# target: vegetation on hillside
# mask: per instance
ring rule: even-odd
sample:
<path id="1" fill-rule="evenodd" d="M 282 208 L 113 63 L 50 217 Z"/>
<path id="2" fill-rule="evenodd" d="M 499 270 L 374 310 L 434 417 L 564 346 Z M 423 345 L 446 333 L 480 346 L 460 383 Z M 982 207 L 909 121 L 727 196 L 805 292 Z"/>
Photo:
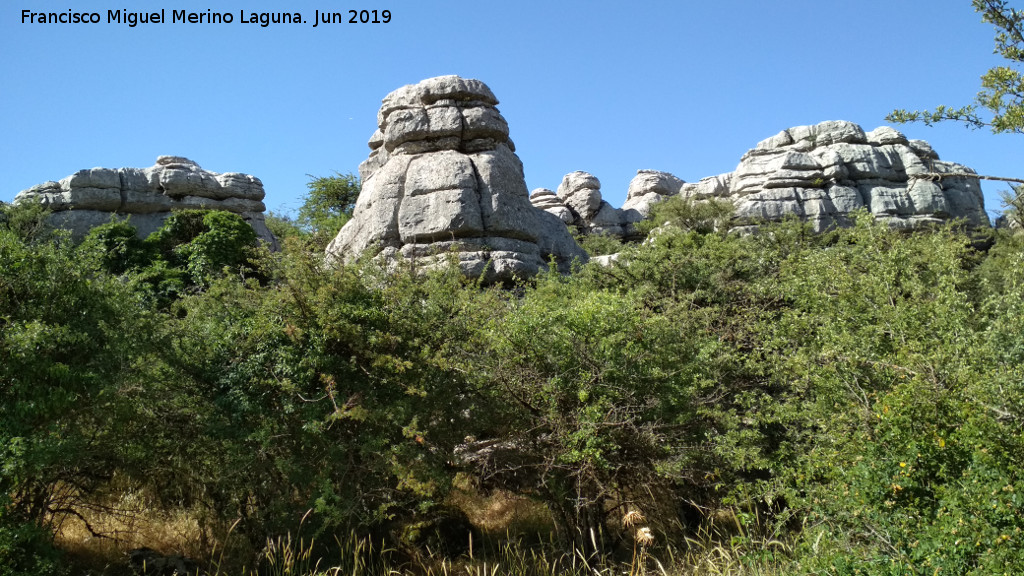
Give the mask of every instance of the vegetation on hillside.
<path id="1" fill-rule="evenodd" d="M 797 222 L 763 226 L 757 235 L 729 234 L 727 227 L 671 224 L 705 221 L 702 209 L 678 200 L 659 204 L 661 226 L 644 243 L 627 246 L 614 267 L 586 266 L 570 277 L 548 272 L 512 288 L 482 287 L 452 265 L 424 272 L 409 263 L 385 271 L 372 261 L 325 266 L 312 229 L 300 228 L 279 254 L 260 249 L 250 228 L 229 213 L 183 212 L 144 241 L 125 223 L 100 226 L 78 245 L 38 224 L 44 213 L 32 206 L 7 207 L 0 233 L 0 574 L 66 574 L 74 562 L 90 562 L 68 542 L 70 532 L 117 551 L 148 544 L 164 554 L 185 553 L 225 575 L 256 567 L 271 574 L 284 551 L 302 551 L 325 568 L 447 573 L 494 561 L 517 573 L 688 571 L 703 563 L 739 573 L 946 574 L 1014 573 L 1024 568 L 1021 464 L 1024 460 L 1024 338 L 1024 243 L 1008 233 L 980 242 L 954 226 L 908 234 L 892 231 L 863 214 L 854 228 L 816 235 Z M 187 518 L 189 542 L 140 543 L 129 528 L 154 518 Z M 500 526 L 486 518 L 500 501 L 520 511 Z"/>

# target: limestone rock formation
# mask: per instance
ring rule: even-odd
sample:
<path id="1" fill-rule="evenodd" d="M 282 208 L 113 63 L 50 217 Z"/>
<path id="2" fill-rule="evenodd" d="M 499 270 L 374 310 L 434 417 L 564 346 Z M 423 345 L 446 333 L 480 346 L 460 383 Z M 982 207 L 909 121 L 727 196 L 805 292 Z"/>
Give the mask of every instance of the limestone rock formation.
<path id="1" fill-rule="evenodd" d="M 477 276 L 484 273 L 488 282 L 504 281 L 537 273 L 552 257 L 561 269 L 568 270 L 574 259 L 586 262 L 587 256 L 569 234 L 563 220 L 531 205 L 520 160 L 515 154 L 507 123 L 496 108 L 498 101 L 484 82 L 452 76 L 441 76 L 403 87 L 384 97 L 378 116 L 378 129 L 368 142 L 372 152 L 359 168 L 363 184 L 352 216 L 326 250 L 329 257 L 353 258 L 369 249 L 384 257 L 402 256 L 432 262 L 454 250 L 466 275 Z"/>
<path id="2" fill-rule="evenodd" d="M 649 217 L 652 206 L 667 197 L 677 195 L 686 182 L 669 173 L 651 170 L 639 170 L 628 186 L 627 198 L 621 209 L 626 212 L 625 219 L 632 221 L 636 221 Z"/>
<path id="3" fill-rule="evenodd" d="M 895 129 L 883 126 L 868 133 L 852 122 L 828 121 L 815 125 L 789 128 L 759 143 L 744 155 L 735 171 L 683 185 L 679 193 L 692 198 L 718 197 L 730 199 L 736 206 L 736 223 L 742 225 L 762 220 L 777 221 L 791 214 L 809 222 L 819 231 L 849 224 L 849 213 L 864 207 L 881 220 L 896 228 L 908 228 L 962 218 L 972 227 L 989 226 L 979 182 L 971 168 L 955 163 L 942 161 L 927 142 L 908 139 Z"/>
<path id="4" fill-rule="evenodd" d="M 536 189 L 530 199 L 535 206 L 556 215 L 566 223 L 584 234 L 604 234 L 629 239 L 636 236 L 634 224 L 648 217 L 652 206 L 666 197 L 678 194 L 684 182 L 670 173 L 651 170 L 639 170 L 637 176 L 631 181 L 626 202 L 621 209 L 616 209 L 602 198 L 600 181 L 592 174 L 579 170 L 566 175 L 558 188 L 557 195 L 546 189 Z"/>
<path id="5" fill-rule="evenodd" d="M 573 214 L 557 195 L 554 191 L 544 188 L 537 188 L 530 194 L 530 201 L 535 207 L 550 213 L 554 215 L 570 226 L 574 220 Z"/>
<path id="6" fill-rule="evenodd" d="M 598 178 L 584 172 L 573 172 L 564 178 L 557 195 L 573 216 L 567 223 L 586 233 L 603 233 L 630 239 L 635 236 L 634 223 L 649 217 L 653 204 L 676 194 L 699 199 L 716 197 L 730 200 L 735 206 L 734 224 L 740 229 L 760 221 L 777 221 L 792 215 L 811 223 L 816 231 L 850 224 L 850 213 L 865 207 L 880 220 L 896 228 L 909 228 L 961 218 L 971 227 L 989 226 L 979 182 L 972 168 L 941 160 L 929 144 L 921 140 L 910 140 L 892 127 L 880 127 L 868 133 L 851 121 L 827 121 L 816 125 L 793 127 L 761 142 L 743 156 L 735 171 L 686 183 L 669 173 L 641 169 L 630 184 L 623 208 L 615 209 L 602 200 Z M 534 204 L 550 212 L 559 209 L 548 197 L 535 193 Z"/>
<path id="7" fill-rule="evenodd" d="M 573 218 L 572 224 L 583 234 L 606 234 L 621 237 L 625 235 L 624 220 L 621 212 L 602 199 L 599 180 L 590 173 L 579 171 L 566 174 L 558 188 L 557 195 L 570 211 Z"/>
<path id="8" fill-rule="evenodd" d="M 52 211 L 51 224 L 71 231 L 74 238 L 80 239 L 92 228 L 109 221 L 112 214 L 129 218 L 129 222 L 138 229 L 139 237 L 145 237 L 158 228 L 173 210 L 202 208 L 224 210 L 238 214 L 252 226 L 260 238 L 274 246 L 276 241 L 264 222 L 263 185 L 258 178 L 247 174 L 207 172 L 190 159 L 177 156 L 160 156 L 154 166 L 145 169 L 131 168 L 110 169 L 96 168 L 81 170 L 57 182 L 51 181 L 24 190 L 15 197 L 14 202 L 38 201 Z"/>

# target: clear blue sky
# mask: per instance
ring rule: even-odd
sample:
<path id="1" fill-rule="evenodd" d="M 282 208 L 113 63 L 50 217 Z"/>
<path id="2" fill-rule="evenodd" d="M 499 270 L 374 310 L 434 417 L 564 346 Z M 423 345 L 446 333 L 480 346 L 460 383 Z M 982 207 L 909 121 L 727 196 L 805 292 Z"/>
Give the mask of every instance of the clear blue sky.
<path id="1" fill-rule="evenodd" d="M 0 200 L 10 201 L 19 190 L 90 167 L 148 167 L 162 154 L 187 156 L 209 170 L 252 173 L 264 181 L 270 211 L 297 209 L 309 175 L 354 172 L 366 155 L 381 98 L 396 88 L 432 76 L 452 74 L 484 80 L 496 94 L 523 163 L 529 188 L 556 188 L 565 172 L 585 169 L 601 179 L 606 200 L 619 207 L 636 169 L 664 169 L 688 181 L 733 170 L 745 151 L 784 128 L 834 119 L 854 120 L 868 130 L 884 124 L 888 111 L 970 103 L 979 88 L 979 75 L 1003 61 L 993 54 L 993 31 L 965 0 L 751 0 L 612 2 L 390 0 L 386 1 L 194 0 L 5 0 L 0 11 Z M 1024 178 L 1024 136 L 1000 135 L 953 126 L 905 125 L 897 129 L 930 142 L 943 159 L 964 163 L 984 174 Z M 181 10 L 231 12 L 233 24 L 106 24 L 107 9 Z M 391 23 L 311 26 L 314 10 L 390 9 Z M 21 10 L 65 12 L 69 9 L 101 13 L 103 24 L 21 24 Z M 240 24 L 240 13 L 297 11 L 310 21 L 305 25 Z M 999 208 L 997 193 L 1006 185 L 984 183 L 989 213 Z"/>

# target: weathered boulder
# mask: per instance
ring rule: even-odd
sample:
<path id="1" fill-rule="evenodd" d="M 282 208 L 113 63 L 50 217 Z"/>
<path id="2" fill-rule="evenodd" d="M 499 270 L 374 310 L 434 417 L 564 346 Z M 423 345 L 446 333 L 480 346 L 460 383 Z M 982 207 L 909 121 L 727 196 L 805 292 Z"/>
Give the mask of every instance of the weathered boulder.
<path id="1" fill-rule="evenodd" d="M 110 169 L 96 168 L 81 170 L 57 182 L 49 181 L 20 192 L 13 202 L 37 201 L 52 211 L 50 224 L 70 230 L 73 238 L 79 239 L 85 236 L 91 228 L 110 221 L 112 214 L 125 218 L 137 229 L 141 238 L 155 231 L 174 210 L 203 208 L 229 211 L 238 214 L 251 225 L 260 238 L 276 247 L 276 241 L 264 222 L 264 187 L 258 178 L 246 174 L 208 172 L 187 158 L 176 156 L 160 156 L 154 166 L 145 169 L 131 168 Z"/>
<path id="2" fill-rule="evenodd" d="M 583 171 L 576 171 L 566 175 L 557 189 L 557 196 L 572 212 L 576 220 L 587 222 L 591 221 L 597 214 L 604 203 L 600 190 L 601 186 L 599 180 L 591 174 Z"/>
<path id="3" fill-rule="evenodd" d="M 578 171 L 567 174 L 559 185 L 556 197 L 552 199 L 550 190 L 538 189 L 531 198 L 535 206 L 557 215 L 567 224 L 574 227 L 582 234 L 601 234 L 634 240 L 637 236 L 634 224 L 648 217 L 652 206 L 666 197 L 678 194 L 684 182 L 672 174 L 651 170 L 640 170 L 630 184 L 626 202 L 621 209 L 615 208 L 602 198 L 600 180 L 590 173 Z"/>
<path id="4" fill-rule="evenodd" d="M 794 216 L 809 222 L 819 231 L 835 226 L 848 226 L 850 212 L 865 207 L 879 219 L 896 228 L 908 228 L 962 218 L 970 227 L 989 226 L 979 182 L 972 169 L 955 163 L 942 161 L 927 142 L 910 139 L 892 127 L 881 127 L 867 133 L 857 124 L 843 121 L 828 121 L 815 125 L 790 128 L 762 141 L 744 155 L 735 171 L 681 186 L 680 194 L 697 198 L 719 197 L 731 200 L 736 207 L 735 224 L 742 225 Z"/>
<path id="5" fill-rule="evenodd" d="M 572 212 L 552 190 L 544 188 L 537 188 L 530 194 L 530 201 L 535 207 L 550 213 L 554 215 L 567 224 L 572 224 L 574 220 Z"/>
<path id="6" fill-rule="evenodd" d="M 400 88 L 384 98 L 378 116 L 378 129 L 369 141 L 371 155 L 359 166 L 363 184 L 352 217 L 327 248 L 328 257 L 351 259 L 370 249 L 382 257 L 404 256 L 431 263 L 454 251 L 464 273 L 494 282 L 537 274 L 552 257 L 561 270 L 568 270 L 574 260 L 587 261 L 586 253 L 575 243 L 561 219 L 531 205 L 520 160 L 515 154 L 506 121 L 496 108 L 498 100 L 482 81 L 444 75 Z"/>
<path id="7" fill-rule="evenodd" d="M 652 206 L 667 197 L 677 195 L 680 191 L 685 182 L 670 173 L 651 170 L 639 170 L 637 174 L 630 182 L 627 193 L 627 198 L 622 207 L 626 219 L 630 221 L 637 221 L 649 217 Z"/>

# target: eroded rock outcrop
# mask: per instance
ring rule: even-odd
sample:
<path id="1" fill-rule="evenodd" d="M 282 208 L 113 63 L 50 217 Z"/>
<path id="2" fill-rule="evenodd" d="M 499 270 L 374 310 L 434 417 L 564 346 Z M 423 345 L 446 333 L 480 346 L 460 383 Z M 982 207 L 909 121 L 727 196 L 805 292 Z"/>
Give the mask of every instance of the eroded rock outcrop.
<path id="1" fill-rule="evenodd" d="M 535 190 L 531 197 L 534 206 L 557 216 L 568 225 L 575 227 L 582 234 L 604 234 L 632 240 L 637 234 L 634 224 L 648 217 L 652 206 L 667 197 L 678 194 L 684 182 L 672 174 L 651 170 L 639 170 L 637 175 L 630 183 L 626 201 L 622 208 L 615 208 L 602 198 L 601 185 L 597 177 L 587 172 L 577 171 L 567 174 L 563 179 L 556 194 L 544 188 Z"/>
<path id="2" fill-rule="evenodd" d="M 685 182 L 670 173 L 652 170 L 639 170 L 637 174 L 631 181 L 628 187 L 626 200 L 622 207 L 625 219 L 633 221 L 647 218 L 650 214 L 652 206 L 665 198 L 679 194 Z"/>
<path id="3" fill-rule="evenodd" d="M 963 218 L 970 227 L 989 226 L 980 185 L 971 168 L 955 163 L 942 161 L 927 142 L 909 139 L 891 127 L 880 127 L 868 133 L 852 122 L 828 121 L 816 125 L 791 128 L 763 141 L 744 155 L 735 171 L 683 185 L 680 193 L 694 198 L 719 197 L 731 200 L 736 207 L 735 224 L 742 225 L 762 221 L 776 221 L 790 215 L 809 221 L 817 231 L 850 224 L 849 213 L 865 207 L 880 220 L 896 228 L 909 228 Z"/>
<path id="4" fill-rule="evenodd" d="M 174 210 L 203 208 L 229 211 L 238 214 L 253 227 L 259 237 L 276 247 L 276 241 L 264 222 L 264 189 L 261 181 L 254 176 L 238 173 L 216 173 L 207 171 L 191 160 L 177 156 L 160 156 L 154 166 L 147 168 L 96 168 L 81 170 L 58 181 L 51 181 L 34 186 L 19 193 L 13 202 L 37 201 L 53 211 L 49 221 L 54 226 L 69 229 L 76 240 L 82 237 L 92 228 L 110 221 L 112 214 L 126 217 L 142 238 L 155 231 Z"/>
<path id="5" fill-rule="evenodd" d="M 648 217 L 654 204 L 677 194 L 698 199 L 715 197 L 730 200 L 736 208 L 732 224 L 738 229 L 765 221 L 778 221 L 790 215 L 810 222 L 817 231 L 851 224 L 850 213 L 865 207 L 878 219 L 896 228 L 910 228 L 962 218 L 969 227 L 989 227 L 979 180 L 972 169 L 956 163 L 941 161 L 928 142 L 909 139 L 892 127 L 880 127 L 868 133 L 852 122 L 828 121 L 816 125 L 793 127 L 761 142 L 743 156 L 735 171 L 687 183 L 666 172 L 640 170 L 629 186 L 626 202 L 617 210 L 602 199 L 598 178 L 585 172 L 572 172 L 564 178 L 557 195 L 572 216 L 567 222 L 583 233 L 611 234 L 631 240 L 635 235 L 635 223 Z M 546 195 L 535 195 L 534 205 L 553 213 L 561 209 Z"/>
<path id="6" fill-rule="evenodd" d="M 557 217 L 568 225 L 572 225 L 575 219 L 571 211 L 562 201 L 553 190 L 543 188 L 538 188 L 531 192 L 530 201 L 535 207 L 545 211 Z"/>
<path id="7" fill-rule="evenodd" d="M 455 251 L 463 271 L 470 276 L 484 275 L 487 282 L 504 281 L 537 273 L 553 257 L 560 269 L 568 270 L 574 260 L 587 261 L 586 253 L 573 241 L 562 219 L 532 206 L 520 160 L 515 154 L 507 123 L 496 108 L 498 101 L 484 82 L 445 75 L 400 88 L 385 97 L 378 115 L 378 129 L 368 142 L 372 153 L 361 165 L 362 188 L 351 219 L 327 248 L 328 257 L 352 258 L 370 249 L 383 258 L 399 256 L 431 262 Z"/>

